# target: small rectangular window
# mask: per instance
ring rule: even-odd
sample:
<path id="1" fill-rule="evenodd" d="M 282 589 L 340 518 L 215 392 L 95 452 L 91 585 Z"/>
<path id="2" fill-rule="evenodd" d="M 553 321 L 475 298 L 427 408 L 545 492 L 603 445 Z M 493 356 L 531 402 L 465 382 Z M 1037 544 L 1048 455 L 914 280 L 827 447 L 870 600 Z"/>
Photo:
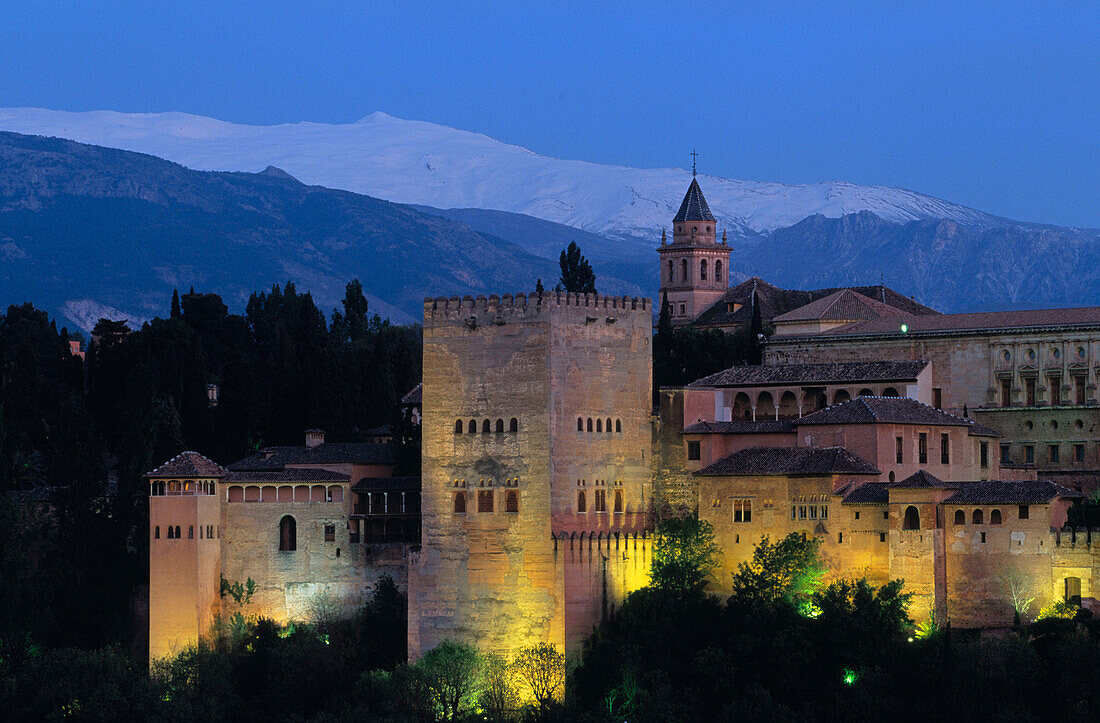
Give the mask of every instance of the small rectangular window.
<path id="1" fill-rule="evenodd" d="M 1035 460 L 1034 447 L 1033 445 L 1024 445 L 1023 449 L 1024 451 L 1024 462 L 1029 464 L 1033 464 Z"/>
<path id="2" fill-rule="evenodd" d="M 1027 378 L 1025 381 L 1025 406 L 1032 407 L 1036 405 L 1036 382 L 1034 378 Z"/>
<path id="3" fill-rule="evenodd" d="M 843 542 L 843 533 L 839 531 L 838 536 L 838 544 L 842 544 Z"/>
<path id="4" fill-rule="evenodd" d="M 1056 463 L 1060 461 L 1060 449 L 1059 445 L 1055 444 L 1049 444 L 1048 447 L 1048 460 L 1052 463 Z"/>
<path id="5" fill-rule="evenodd" d="M 927 445 L 927 433 L 921 432 L 918 436 L 918 460 L 920 464 L 926 464 L 928 460 L 927 459 L 928 454 Z"/>
<path id="6" fill-rule="evenodd" d="M 817 519 L 817 507 L 812 505 L 808 509 L 809 515 L 809 519 L 813 520 Z"/>
<path id="7" fill-rule="evenodd" d="M 882 513 L 884 521 L 889 519 L 889 514 L 888 510 L 886 510 Z"/>
<path id="8" fill-rule="evenodd" d="M 981 531 L 980 536 L 981 543 L 986 543 L 986 532 L 982 532 Z"/>
<path id="9" fill-rule="evenodd" d="M 1029 519 L 1029 505 L 1019 505 L 1018 519 L 1025 520 Z"/>
<path id="10" fill-rule="evenodd" d="M 880 532 L 880 542 L 886 542 L 886 533 L 884 532 Z"/>
<path id="11" fill-rule="evenodd" d="M 1009 444 L 1002 444 L 1000 447 L 1000 461 L 1002 465 L 1008 465 L 1011 461 L 1011 449 Z"/>
<path id="12" fill-rule="evenodd" d="M 324 542 L 335 542 L 335 524 L 326 524 L 324 527 Z"/>
<path id="13" fill-rule="evenodd" d="M 1074 463 L 1083 463 L 1085 460 L 1085 448 L 1084 444 L 1076 444 L 1073 446 L 1074 456 Z"/>
<path id="14" fill-rule="evenodd" d="M 701 459 L 701 443 L 698 441 L 688 441 L 687 446 L 688 460 L 697 461 Z"/>
<path id="15" fill-rule="evenodd" d="M 607 512 L 606 499 L 606 490 L 598 489 L 594 491 L 595 512 Z"/>
<path id="16" fill-rule="evenodd" d="M 932 391 L 933 402 L 933 406 L 937 409 L 942 409 L 942 388 L 933 388 Z"/>
<path id="17" fill-rule="evenodd" d="M 733 521 L 736 523 L 746 523 L 751 522 L 752 506 L 751 500 L 733 500 Z"/>
<path id="18" fill-rule="evenodd" d="M 804 506 L 799 506 L 798 510 L 799 514 L 799 519 L 804 521 L 807 517 L 807 507 L 803 505 Z"/>
<path id="19" fill-rule="evenodd" d="M 1050 395 L 1051 405 L 1056 406 L 1060 406 L 1062 402 L 1061 397 L 1061 376 L 1056 377 L 1050 377 L 1049 384 L 1050 382 Z"/>
<path id="20" fill-rule="evenodd" d="M 941 436 L 941 464 L 949 464 L 949 434 L 943 433 Z"/>
<path id="21" fill-rule="evenodd" d="M 980 455 L 980 467 L 985 470 L 989 465 L 988 446 L 988 442 L 981 442 L 979 447 Z"/>
<path id="22" fill-rule="evenodd" d="M 791 520 L 795 520 L 797 519 L 796 510 L 797 510 L 796 506 L 792 505 L 791 508 Z"/>
<path id="23" fill-rule="evenodd" d="M 854 514 L 854 518 L 855 520 L 859 520 L 860 518 L 860 512 L 856 511 Z"/>
<path id="24" fill-rule="evenodd" d="M 903 438 L 899 436 L 895 438 L 895 460 L 897 464 L 903 464 Z"/>
<path id="25" fill-rule="evenodd" d="M 820 515 L 821 519 L 828 519 L 828 505 L 823 505 L 820 509 Z"/>
<path id="26" fill-rule="evenodd" d="M 1003 379 L 1001 382 L 1001 407 L 1010 407 L 1012 402 L 1011 395 L 1012 385 L 1010 379 Z"/>

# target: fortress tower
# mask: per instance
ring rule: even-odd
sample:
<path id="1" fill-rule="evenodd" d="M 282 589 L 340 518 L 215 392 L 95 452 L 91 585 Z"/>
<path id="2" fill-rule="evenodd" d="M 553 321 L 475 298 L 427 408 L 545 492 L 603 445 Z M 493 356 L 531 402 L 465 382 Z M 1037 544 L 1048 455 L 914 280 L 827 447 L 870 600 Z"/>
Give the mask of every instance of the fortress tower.
<path id="1" fill-rule="evenodd" d="M 716 241 L 716 223 L 693 172 L 693 178 L 677 214 L 673 220 L 673 239 L 670 245 L 663 231 L 659 250 L 660 258 L 661 300 L 667 297 L 671 310 L 671 318 L 674 325 L 688 324 L 720 299 L 728 287 L 730 249 L 724 235 L 720 243 Z"/>
<path id="2" fill-rule="evenodd" d="M 409 560 L 409 652 L 413 660 L 448 637 L 507 655 L 524 645 L 545 641 L 565 649 L 581 640 L 608 607 L 645 582 L 648 566 L 648 530 L 652 310 L 649 300 L 555 293 L 540 297 L 520 295 L 427 299 L 424 314 L 422 549 Z"/>

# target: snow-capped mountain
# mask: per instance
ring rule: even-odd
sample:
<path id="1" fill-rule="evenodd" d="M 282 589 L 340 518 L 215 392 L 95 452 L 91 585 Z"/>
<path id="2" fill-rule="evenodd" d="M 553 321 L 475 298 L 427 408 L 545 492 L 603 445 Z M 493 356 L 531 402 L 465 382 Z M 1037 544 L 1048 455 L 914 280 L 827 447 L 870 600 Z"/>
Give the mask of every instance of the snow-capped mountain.
<path id="1" fill-rule="evenodd" d="M 57 137 L 152 154 L 199 170 L 260 171 L 273 164 L 306 183 L 348 190 L 401 203 L 447 208 L 481 208 L 519 213 L 650 247 L 672 218 L 690 180 L 690 172 L 680 169 L 641 169 L 552 158 L 475 133 L 426 122 L 402 120 L 378 111 L 353 124 L 336 125 L 306 122 L 271 126 L 242 125 L 184 113 L 67 112 L 26 108 L 0 109 L 0 130 Z M 903 189 L 834 182 L 794 185 L 736 180 L 699 176 L 711 209 L 732 236 L 755 237 L 794 224 L 815 213 L 832 219 L 865 210 L 895 224 L 934 217 L 978 227 L 1005 223 L 1001 219 L 955 204 Z"/>

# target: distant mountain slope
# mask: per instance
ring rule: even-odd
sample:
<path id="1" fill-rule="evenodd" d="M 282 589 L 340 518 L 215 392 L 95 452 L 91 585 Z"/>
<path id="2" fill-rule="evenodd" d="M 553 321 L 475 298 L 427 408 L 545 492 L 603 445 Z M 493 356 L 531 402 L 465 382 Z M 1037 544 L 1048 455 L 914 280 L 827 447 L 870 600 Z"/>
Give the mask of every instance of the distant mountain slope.
<path id="1" fill-rule="evenodd" d="M 483 294 L 532 289 L 538 276 L 550 287 L 557 276 L 557 260 L 543 259 L 506 240 L 475 231 L 466 225 L 400 205 L 348 192 L 304 185 L 276 168 L 260 174 L 198 172 L 148 155 L 13 133 L 0 134 L 0 304 L 32 300 L 85 329 L 102 310 L 115 310 L 137 320 L 166 312 L 173 287 L 222 293 L 230 305 L 241 309 L 249 293 L 289 279 L 311 291 L 326 312 L 338 303 L 348 279 L 361 278 L 373 310 L 399 320 L 419 320 L 425 294 Z M 638 290 L 631 282 L 605 278 L 601 286 L 611 292 Z"/>
<path id="2" fill-rule="evenodd" d="M 25 108 L 0 109 L 0 129 L 54 136 L 149 153 L 202 170 L 257 171 L 274 164 L 306 183 L 354 191 L 398 202 L 444 208 L 481 208 L 519 213 L 624 240 L 635 253 L 652 246 L 671 219 L 691 178 L 683 169 L 640 169 L 550 158 L 479 134 L 425 122 L 403 120 L 378 112 L 351 124 L 296 123 L 273 126 L 247 126 L 181 113 L 129 114 L 104 111 L 77 113 Z M 868 209 L 889 222 L 947 218 L 968 225 L 1002 225 L 1001 219 L 955 204 L 907 190 L 833 182 L 797 185 L 735 180 L 703 175 L 699 177 L 713 212 L 733 237 L 753 240 L 815 214 L 834 218 Z"/>

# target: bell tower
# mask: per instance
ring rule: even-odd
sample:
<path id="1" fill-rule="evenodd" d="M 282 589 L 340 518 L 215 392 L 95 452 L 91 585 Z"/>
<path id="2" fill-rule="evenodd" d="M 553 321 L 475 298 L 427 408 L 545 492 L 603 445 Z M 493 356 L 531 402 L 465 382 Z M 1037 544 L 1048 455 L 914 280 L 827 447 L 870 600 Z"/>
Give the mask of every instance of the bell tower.
<path id="1" fill-rule="evenodd" d="M 716 242 L 716 223 L 697 181 L 693 164 L 693 177 L 679 210 L 673 220 L 673 243 L 669 243 L 663 230 L 659 252 L 660 258 L 661 298 L 667 296 L 671 309 L 671 318 L 674 325 L 689 324 L 723 296 L 728 287 L 728 279 L 730 251 L 724 231 L 721 242 Z"/>

